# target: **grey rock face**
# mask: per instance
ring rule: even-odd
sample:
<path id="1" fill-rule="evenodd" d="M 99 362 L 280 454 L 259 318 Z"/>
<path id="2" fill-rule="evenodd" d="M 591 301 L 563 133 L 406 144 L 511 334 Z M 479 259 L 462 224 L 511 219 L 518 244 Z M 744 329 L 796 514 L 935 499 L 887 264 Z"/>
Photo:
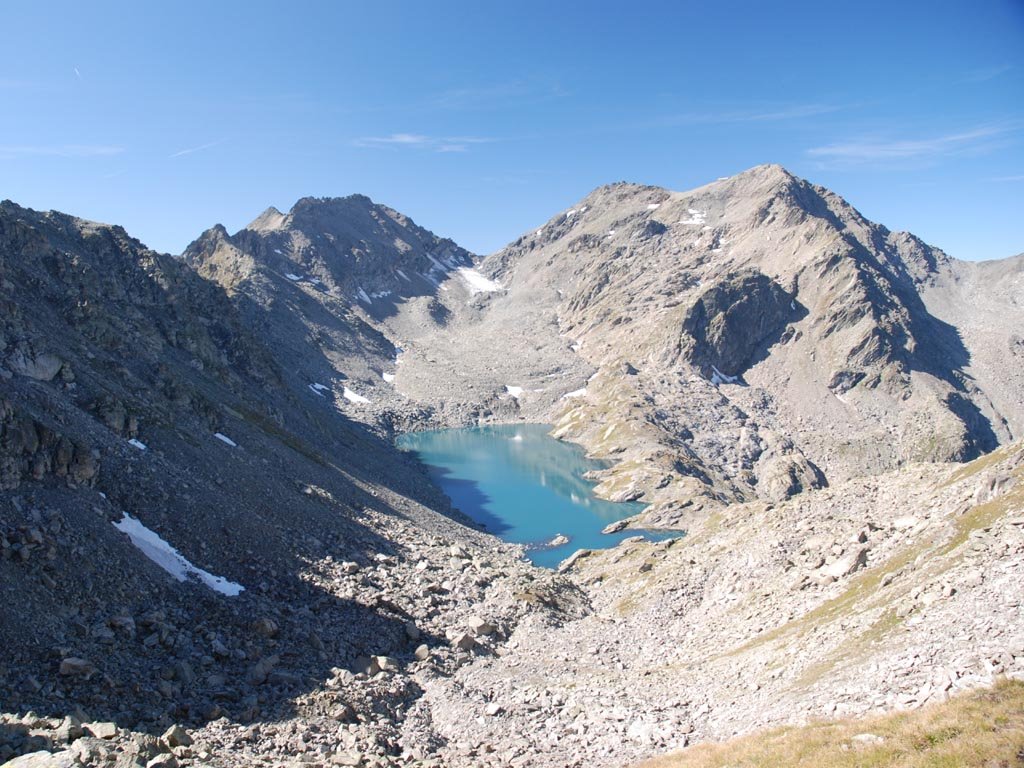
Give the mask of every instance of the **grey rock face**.
<path id="1" fill-rule="evenodd" d="M 686 313 L 682 325 L 683 333 L 679 343 L 681 356 L 689 363 L 699 368 L 707 378 L 711 379 L 715 368 L 727 376 L 738 376 L 749 367 L 756 351 L 776 340 L 786 323 L 795 313 L 792 297 L 768 276 L 754 270 L 745 270 L 720 279 L 700 295 Z"/>

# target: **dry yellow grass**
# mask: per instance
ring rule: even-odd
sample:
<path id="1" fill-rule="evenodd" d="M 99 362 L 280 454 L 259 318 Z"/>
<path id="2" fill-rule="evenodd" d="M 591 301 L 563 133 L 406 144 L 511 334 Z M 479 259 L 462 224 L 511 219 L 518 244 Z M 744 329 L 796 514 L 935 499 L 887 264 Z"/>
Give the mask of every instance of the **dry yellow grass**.
<path id="1" fill-rule="evenodd" d="M 645 762 L 636 768 L 872 768 L 1024 768 L 1024 682 L 1003 680 L 991 689 L 962 695 L 917 711 L 896 713 L 868 718 L 815 723 L 805 726 L 759 732 L 719 744 L 698 745 L 671 755 Z"/>

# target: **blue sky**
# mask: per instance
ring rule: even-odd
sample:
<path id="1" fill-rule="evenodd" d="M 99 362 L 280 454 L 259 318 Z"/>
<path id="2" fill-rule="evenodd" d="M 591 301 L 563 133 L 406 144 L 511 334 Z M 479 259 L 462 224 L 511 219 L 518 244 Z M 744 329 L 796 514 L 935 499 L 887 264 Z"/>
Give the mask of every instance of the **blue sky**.
<path id="1" fill-rule="evenodd" d="M 624 179 L 685 190 L 760 163 L 776 162 L 841 194 L 866 215 L 893 229 L 907 229 L 960 258 L 998 258 L 1024 251 L 1024 2 L 1017 0 L 898 2 L 550 2 L 206 2 L 144 3 L 132 2 L 4 3 L 0 65 L 0 198 L 122 225 L 153 248 L 176 253 L 216 221 L 235 232 L 271 204 L 286 211 L 298 197 L 365 193 L 478 253 L 495 250 L 604 183 Z"/>

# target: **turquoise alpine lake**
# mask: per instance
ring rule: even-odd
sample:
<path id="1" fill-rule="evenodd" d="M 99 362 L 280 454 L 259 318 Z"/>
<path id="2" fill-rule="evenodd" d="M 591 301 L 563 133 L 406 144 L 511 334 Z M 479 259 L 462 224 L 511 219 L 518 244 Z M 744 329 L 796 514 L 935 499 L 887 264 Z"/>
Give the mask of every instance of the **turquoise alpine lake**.
<path id="1" fill-rule="evenodd" d="M 645 507 L 640 503 L 614 503 L 596 497 L 593 492 L 594 484 L 583 478 L 586 471 L 606 467 L 605 463 L 586 458 L 582 447 L 551 438 L 547 424 L 520 424 L 426 431 L 402 435 L 397 442 L 400 448 L 414 452 L 427 467 L 435 483 L 447 494 L 455 507 L 505 540 L 526 545 L 529 558 L 537 565 L 552 568 L 579 548 L 598 549 L 613 546 L 627 537 L 641 535 L 658 540 L 675 536 L 680 532 L 652 532 L 629 530 L 613 534 L 601 534 L 601 530 L 610 523 L 638 513 Z M 569 538 L 567 543 L 552 544 L 558 535 Z"/>

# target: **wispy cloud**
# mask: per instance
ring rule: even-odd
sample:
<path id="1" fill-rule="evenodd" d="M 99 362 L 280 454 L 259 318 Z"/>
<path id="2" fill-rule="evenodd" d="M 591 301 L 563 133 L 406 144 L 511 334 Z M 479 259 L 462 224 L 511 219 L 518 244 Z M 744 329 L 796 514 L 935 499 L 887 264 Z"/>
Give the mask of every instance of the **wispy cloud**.
<path id="1" fill-rule="evenodd" d="M 429 98 L 425 106 L 443 110 L 473 110 L 506 109 L 513 105 L 542 103 L 563 97 L 566 91 L 558 84 L 553 82 L 537 82 L 514 81 L 454 88 L 440 92 Z"/>
<path id="2" fill-rule="evenodd" d="M 223 140 L 219 140 L 193 147 L 185 148 L 177 151 L 169 155 L 168 158 L 171 159 L 188 155 L 203 151 L 219 145 L 223 143 Z"/>
<path id="3" fill-rule="evenodd" d="M 1016 175 L 1010 175 L 993 177 L 988 180 L 995 182 L 1024 182 L 1024 174 L 1020 174 Z"/>
<path id="4" fill-rule="evenodd" d="M 18 89 L 30 87 L 33 84 L 28 81 L 0 76 L 0 89 Z"/>
<path id="5" fill-rule="evenodd" d="M 1003 64 L 969 71 L 959 78 L 958 82 L 963 83 L 979 83 L 988 81 L 996 78 L 1012 70 L 1014 67 L 1008 64 Z"/>
<path id="6" fill-rule="evenodd" d="M 357 139 L 353 142 L 356 147 L 379 149 L 411 149 L 424 150 L 442 153 L 456 153 L 469 151 L 470 146 L 493 142 L 495 139 L 473 136 L 438 137 L 412 133 L 394 133 L 387 136 L 379 137 L 365 137 Z"/>
<path id="7" fill-rule="evenodd" d="M 905 139 L 865 138 L 819 146 L 806 150 L 808 156 L 825 162 L 845 164 L 864 164 L 906 161 L 934 160 L 939 158 L 957 155 L 982 153 L 1000 146 L 1002 142 L 1019 125 L 1007 123 L 995 125 L 984 125 L 968 130 L 923 138 Z"/>
<path id="8" fill-rule="evenodd" d="M 756 123 L 798 120 L 837 112 L 849 108 L 848 106 L 823 103 L 811 103 L 752 109 L 696 111 L 664 116 L 655 120 L 657 124 L 669 126 L 678 125 L 724 124 L 731 123 Z"/>
<path id="9" fill-rule="evenodd" d="M 73 71 L 77 79 L 81 80 L 82 76 L 78 68 L 77 67 L 73 67 Z"/>
<path id="10" fill-rule="evenodd" d="M 0 145 L 0 158 L 11 159 L 11 158 L 36 156 L 43 157 L 98 157 L 118 155 L 124 152 L 123 147 L 102 145 L 87 145 L 67 144 L 65 145 Z"/>

